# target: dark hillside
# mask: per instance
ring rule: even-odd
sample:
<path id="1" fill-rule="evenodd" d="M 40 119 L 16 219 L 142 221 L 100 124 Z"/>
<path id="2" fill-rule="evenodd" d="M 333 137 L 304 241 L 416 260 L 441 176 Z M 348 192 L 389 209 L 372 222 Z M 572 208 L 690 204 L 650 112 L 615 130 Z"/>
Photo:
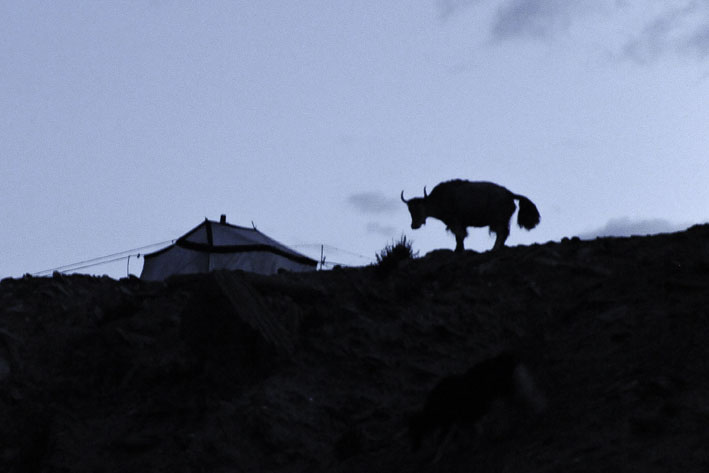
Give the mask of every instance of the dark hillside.
<path id="1" fill-rule="evenodd" d="M 80 276 L 10 279 L 0 282 L 0 472 L 372 472 L 465 471 L 490 472 L 709 471 L 709 225 L 674 234 L 617 239 L 577 240 L 503 249 L 499 254 L 440 251 L 402 263 L 387 275 L 369 268 L 264 277 L 237 272 L 175 278 L 163 284 Z M 441 377 L 466 370 L 475 363 L 508 348 L 520 354 L 546 396 L 548 408 L 538 416 L 500 407 L 484 420 L 480 432 L 461 428 L 432 465 L 435 446 L 430 440 L 419 453 L 411 453 L 406 435 L 407 420 Z"/>

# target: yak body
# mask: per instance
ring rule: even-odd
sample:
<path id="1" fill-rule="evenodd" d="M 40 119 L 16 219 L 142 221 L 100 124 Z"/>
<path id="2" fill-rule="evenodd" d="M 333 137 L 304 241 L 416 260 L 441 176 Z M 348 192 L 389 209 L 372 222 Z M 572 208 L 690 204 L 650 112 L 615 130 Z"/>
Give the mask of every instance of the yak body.
<path id="1" fill-rule="evenodd" d="M 441 220 L 456 237 L 456 251 L 464 251 L 464 240 L 467 235 L 467 227 L 489 227 L 490 231 L 497 235 L 493 250 L 501 249 L 509 235 L 511 218 L 516 209 L 515 200 L 519 201 L 518 225 L 530 231 L 540 222 L 540 215 L 535 205 L 527 197 L 513 193 L 504 187 L 491 182 L 459 180 L 452 180 L 438 184 L 428 195 L 424 187 L 424 197 L 404 199 L 402 190 L 401 199 L 407 205 L 412 218 L 411 229 L 418 229 L 425 223 L 427 216 Z"/>
<path id="2" fill-rule="evenodd" d="M 438 433 L 440 438 L 446 436 L 454 425 L 461 426 L 475 426 L 489 411 L 496 400 L 515 399 L 519 400 L 538 413 L 544 408 L 545 402 L 544 397 L 536 388 L 529 372 L 516 355 L 507 351 L 495 357 L 482 361 L 461 375 L 454 375 L 443 378 L 428 395 L 423 409 L 411 417 L 409 425 L 409 434 L 413 450 L 418 450 L 425 436 Z"/>

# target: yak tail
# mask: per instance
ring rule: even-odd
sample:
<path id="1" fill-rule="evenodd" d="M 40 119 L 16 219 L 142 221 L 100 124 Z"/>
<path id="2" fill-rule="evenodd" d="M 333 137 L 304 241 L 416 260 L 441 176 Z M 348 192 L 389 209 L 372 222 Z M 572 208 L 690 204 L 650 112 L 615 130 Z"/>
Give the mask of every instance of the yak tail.
<path id="1" fill-rule="evenodd" d="M 534 228 L 540 221 L 540 215 L 537 208 L 533 202 L 524 196 L 520 195 L 514 195 L 515 200 L 519 200 L 518 225 L 523 228 L 530 230 Z"/>

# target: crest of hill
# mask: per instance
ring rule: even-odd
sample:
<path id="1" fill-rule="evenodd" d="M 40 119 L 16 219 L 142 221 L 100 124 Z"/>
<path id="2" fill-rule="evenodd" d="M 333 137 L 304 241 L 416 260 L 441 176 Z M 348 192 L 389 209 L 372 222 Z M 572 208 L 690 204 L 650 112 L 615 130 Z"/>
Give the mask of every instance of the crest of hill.
<path id="1" fill-rule="evenodd" d="M 238 272 L 176 277 L 162 283 L 77 276 L 7 279 L 0 284 L 0 471 L 404 471 L 669 471 L 708 471 L 709 407 L 709 345 L 705 341 L 709 328 L 709 226 L 703 224 L 679 233 L 643 237 L 579 240 L 506 248 L 496 253 L 435 251 L 421 258 L 404 261 L 384 275 L 373 267 L 270 276 Z M 536 419 L 517 416 L 499 433 L 500 418 L 491 417 L 480 435 L 463 431 L 435 464 L 428 463 L 430 452 L 410 452 L 405 434 L 407 422 L 440 378 L 463 371 L 480 361 L 510 348 L 520 354 L 547 398 L 547 412 Z"/>

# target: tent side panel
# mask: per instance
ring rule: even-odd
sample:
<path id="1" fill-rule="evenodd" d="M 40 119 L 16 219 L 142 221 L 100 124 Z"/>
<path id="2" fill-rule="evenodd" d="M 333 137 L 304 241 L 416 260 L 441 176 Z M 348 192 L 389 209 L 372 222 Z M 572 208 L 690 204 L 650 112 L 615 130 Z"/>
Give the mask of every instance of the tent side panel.
<path id="1" fill-rule="evenodd" d="M 162 251 L 154 256 L 146 255 L 143 268 L 141 275 L 141 279 L 155 281 L 162 281 L 172 275 L 179 274 L 183 274 L 200 273 L 209 271 L 209 259 L 208 254 L 190 250 L 178 246 L 174 246 L 164 251 Z"/>

